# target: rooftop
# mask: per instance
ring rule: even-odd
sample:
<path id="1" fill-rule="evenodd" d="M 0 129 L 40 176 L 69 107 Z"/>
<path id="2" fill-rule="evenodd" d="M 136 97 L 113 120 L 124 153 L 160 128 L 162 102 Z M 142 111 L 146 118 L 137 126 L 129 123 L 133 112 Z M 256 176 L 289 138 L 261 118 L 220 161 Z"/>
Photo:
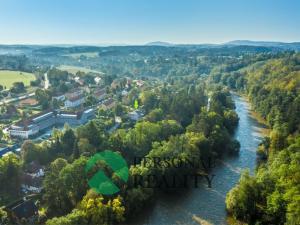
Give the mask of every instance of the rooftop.
<path id="1" fill-rule="evenodd" d="M 67 98 L 69 101 L 74 102 L 79 100 L 80 99 L 84 98 L 85 97 L 81 94 L 76 96 L 71 96 Z"/>
<path id="2" fill-rule="evenodd" d="M 38 210 L 38 209 L 33 200 L 21 200 L 9 206 L 7 206 L 7 209 L 14 213 L 15 216 L 19 219 L 25 218 L 29 218 L 37 214 Z"/>
<path id="3" fill-rule="evenodd" d="M 102 104 L 106 105 L 104 106 L 108 106 L 112 104 L 113 102 L 114 104 L 114 100 L 111 98 L 110 98 Z"/>
<path id="4" fill-rule="evenodd" d="M 100 90 L 96 90 L 94 93 L 94 95 L 98 96 L 102 96 L 102 95 L 106 94 L 106 90 L 104 89 L 98 89 Z"/>

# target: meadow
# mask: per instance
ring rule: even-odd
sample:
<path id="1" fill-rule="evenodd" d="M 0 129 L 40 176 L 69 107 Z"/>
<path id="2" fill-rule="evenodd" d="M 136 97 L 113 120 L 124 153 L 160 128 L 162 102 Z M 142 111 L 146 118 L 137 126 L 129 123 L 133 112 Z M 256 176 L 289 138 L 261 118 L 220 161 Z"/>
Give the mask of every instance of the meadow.
<path id="1" fill-rule="evenodd" d="M 2 85 L 4 87 L 8 88 L 12 87 L 13 83 L 16 82 L 23 82 L 25 86 L 29 86 L 30 85 L 30 81 L 35 80 L 35 78 L 34 74 L 25 72 L 17 71 L 0 70 L 0 85 Z"/>

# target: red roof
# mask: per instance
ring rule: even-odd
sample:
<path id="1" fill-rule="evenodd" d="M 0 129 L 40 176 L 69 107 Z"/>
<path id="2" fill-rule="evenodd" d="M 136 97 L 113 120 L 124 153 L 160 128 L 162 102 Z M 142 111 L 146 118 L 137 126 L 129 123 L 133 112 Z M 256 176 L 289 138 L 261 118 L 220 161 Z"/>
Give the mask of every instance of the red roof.
<path id="1" fill-rule="evenodd" d="M 69 97 L 67 98 L 69 101 L 74 102 L 80 99 L 84 98 L 84 96 L 82 95 L 77 95 L 79 96 Z"/>
<path id="2" fill-rule="evenodd" d="M 102 96 L 102 95 L 106 94 L 106 90 L 105 89 L 101 89 L 96 91 L 95 90 L 94 95 L 98 96 Z"/>

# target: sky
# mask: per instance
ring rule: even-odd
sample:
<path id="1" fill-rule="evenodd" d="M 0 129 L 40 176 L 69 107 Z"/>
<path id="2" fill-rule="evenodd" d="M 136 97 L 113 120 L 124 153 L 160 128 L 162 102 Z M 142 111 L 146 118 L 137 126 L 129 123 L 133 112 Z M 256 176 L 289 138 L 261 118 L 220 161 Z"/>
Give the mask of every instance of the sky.
<path id="1" fill-rule="evenodd" d="M 0 0 L 0 44 L 126 44 L 142 44 L 154 41 L 160 41 L 185 44 L 216 43 L 222 43 L 233 40 L 255 40 L 293 42 L 300 41 L 300 0 L 295 0 Z"/>

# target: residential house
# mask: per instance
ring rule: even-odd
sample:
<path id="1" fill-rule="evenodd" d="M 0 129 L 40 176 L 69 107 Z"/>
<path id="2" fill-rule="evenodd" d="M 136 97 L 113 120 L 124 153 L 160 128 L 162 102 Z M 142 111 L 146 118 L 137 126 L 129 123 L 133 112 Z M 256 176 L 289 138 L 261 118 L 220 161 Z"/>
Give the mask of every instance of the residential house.
<path id="1" fill-rule="evenodd" d="M 135 83 L 137 87 L 142 87 L 144 85 L 144 81 L 142 80 L 134 80 L 134 84 Z"/>
<path id="2" fill-rule="evenodd" d="M 22 99 L 19 103 L 20 108 L 21 107 L 31 106 L 35 106 L 39 103 L 38 102 L 36 99 L 32 98 L 28 98 L 23 100 Z"/>
<path id="3" fill-rule="evenodd" d="M 127 97 L 128 95 L 128 91 L 124 89 L 124 91 L 123 89 L 121 93 L 122 97 Z"/>
<path id="4" fill-rule="evenodd" d="M 33 200 L 29 200 L 23 199 L 9 205 L 5 207 L 5 209 L 8 213 L 9 217 L 11 217 L 15 225 L 16 224 L 23 224 L 24 220 L 29 224 L 33 224 L 33 221 L 37 218 L 38 214 L 38 208 L 34 202 Z"/>
<path id="5" fill-rule="evenodd" d="M 133 112 L 129 112 L 128 115 L 129 119 L 134 121 L 138 121 L 141 117 L 141 115 L 136 111 L 131 111 Z"/>
<path id="6" fill-rule="evenodd" d="M 118 89 L 116 88 L 120 87 L 120 81 L 116 79 L 117 80 L 113 80 L 113 82 L 111 84 L 111 88 L 114 89 Z"/>
<path id="7" fill-rule="evenodd" d="M 102 108 L 104 110 L 112 109 L 115 105 L 115 101 L 111 98 L 108 99 L 101 104 L 100 108 Z"/>
<path id="8" fill-rule="evenodd" d="M 74 90 L 73 91 L 66 94 L 65 107 L 68 108 L 75 108 L 81 106 L 85 101 L 84 95 L 82 90 L 78 89 Z"/>
<path id="9" fill-rule="evenodd" d="M 97 89 L 93 94 L 94 97 L 99 101 L 103 100 L 106 96 L 106 89 L 104 88 L 102 89 Z"/>
<path id="10" fill-rule="evenodd" d="M 77 75 L 74 79 L 75 82 L 82 86 L 84 85 L 84 81 L 78 76 Z"/>
<path id="11" fill-rule="evenodd" d="M 102 78 L 98 76 L 94 78 L 95 83 L 98 85 L 102 85 L 104 83 Z"/>
<path id="12" fill-rule="evenodd" d="M 39 162 L 33 161 L 27 166 L 26 167 L 26 172 L 24 172 L 21 178 L 22 183 L 21 187 L 22 187 L 23 192 L 27 193 L 29 192 L 36 193 L 40 193 L 42 189 L 42 180 L 45 174 L 44 169 L 45 168 L 38 163 Z"/>

